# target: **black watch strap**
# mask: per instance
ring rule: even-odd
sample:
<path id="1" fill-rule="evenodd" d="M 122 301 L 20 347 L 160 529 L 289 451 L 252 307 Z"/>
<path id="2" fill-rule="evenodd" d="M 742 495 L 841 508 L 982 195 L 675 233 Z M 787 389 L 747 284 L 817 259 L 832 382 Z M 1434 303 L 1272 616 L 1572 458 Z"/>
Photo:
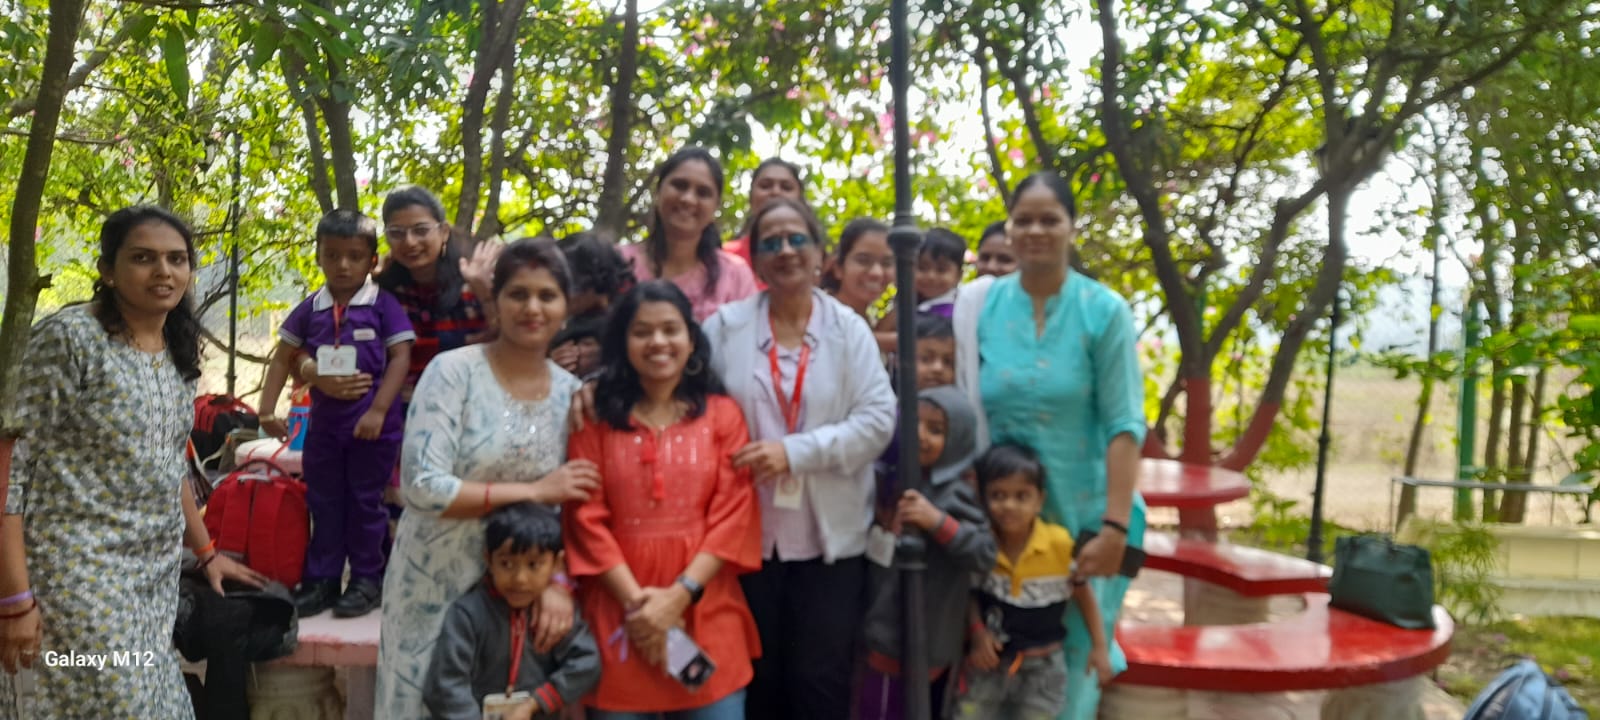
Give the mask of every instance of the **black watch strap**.
<path id="1" fill-rule="evenodd" d="M 681 575 L 675 580 L 678 584 L 688 591 L 690 598 L 691 604 L 696 603 L 701 599 L 705 591 L 705 587 L 701 584 L 686 575 Z"/>

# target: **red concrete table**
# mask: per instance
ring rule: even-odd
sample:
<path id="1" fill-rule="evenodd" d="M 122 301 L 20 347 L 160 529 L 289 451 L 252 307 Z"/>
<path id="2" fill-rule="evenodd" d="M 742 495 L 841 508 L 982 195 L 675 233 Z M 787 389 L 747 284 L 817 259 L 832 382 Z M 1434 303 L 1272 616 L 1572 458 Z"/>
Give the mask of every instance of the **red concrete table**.
<path id="1" fill-rule="evenodd" d="M 1242 473 L 1214 466 L 1182 463 L 1174 460 L 1145 458 L 1141 462 L 1138 480 L 1138 489 L 1148 506 L 1178 508 L 1180 534 L 1186 537 L 1199 537 L 1215 542 L 1217 534 L 1216 505 L 1247 497 L 1251 486 L 1249 479 Z"/>

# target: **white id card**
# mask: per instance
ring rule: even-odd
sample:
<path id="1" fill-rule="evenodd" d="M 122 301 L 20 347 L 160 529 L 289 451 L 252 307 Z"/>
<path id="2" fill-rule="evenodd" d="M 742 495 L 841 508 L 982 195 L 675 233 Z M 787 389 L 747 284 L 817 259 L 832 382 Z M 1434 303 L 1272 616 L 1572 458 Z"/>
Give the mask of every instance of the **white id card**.
<path id="1" fill-rule="evenodd" d="M 804 484 L 803 478 L 788 474 L 781 476 L 774 481 L 774 507 L 782 509 L 798 509 L 801 505 Z"/>
<path id="2" fill-rule="evenodd" d="M 894 559 L 896 536 L 882 527 L 874 524 L 869 530 L 869 534 L 866 552 L 867 558 L 872 562 L 886 568 L 891 567 Z"/>
<path id="3" fill-rule="evenodd" d="M 318 348 L 316 360 L 317 364 L 317 375 L 322 376 L 349 376 L 357 374 L 356 350 L 354 346 L 337 346 L 325 345 Z"/>

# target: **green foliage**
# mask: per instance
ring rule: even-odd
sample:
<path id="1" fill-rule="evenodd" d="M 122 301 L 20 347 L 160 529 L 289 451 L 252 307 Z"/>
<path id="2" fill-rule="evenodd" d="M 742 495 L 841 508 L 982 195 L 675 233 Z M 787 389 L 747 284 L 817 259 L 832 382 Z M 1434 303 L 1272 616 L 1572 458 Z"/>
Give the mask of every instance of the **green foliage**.
<path id="1" fill-rule="evenodd" d="M 1480 626 L 1458 625 L 1456 635 L 1452 640 L 1452 657 L 1438 676 L 1440 686 L 1464 703 L 1470 703 L 1503 669 L 1524 658 L 1534 658 L 1544 671 L 1563 684 L 1585 710 L 1592 715 L 1600 715 L 1600 631 L 1600 619 L 1584 617 L 1530 617 L 1501 620 Z"/>
<path id="2" fill-rule="evenodd" d="M 1412 517 L 1396 536 L 1398 541 L 1425 547 L 1431 555 L 1435 584 L 1435 601 L 1448 609 L 1454 617 L 1475 624 L 1491 623 L 1502 615 L 1499 605 L 1501 590 L 1492 580 L 1499 544 L 1498 538 L 1484 525 L 1469 523 L 1447 523 Z"/>

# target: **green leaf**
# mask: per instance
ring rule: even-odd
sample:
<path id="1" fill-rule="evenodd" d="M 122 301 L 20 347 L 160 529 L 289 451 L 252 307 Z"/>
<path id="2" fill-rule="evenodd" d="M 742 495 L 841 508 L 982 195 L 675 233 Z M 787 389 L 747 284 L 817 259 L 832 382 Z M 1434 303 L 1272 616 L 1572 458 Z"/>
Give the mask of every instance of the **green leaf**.
<path id="1" fill-rule="evenodd" d="M 1576 486 L 1589 485 L 1595 477 L 1595 471 L 1579 471 L 1568 475 L 1556 483 L 1560 486 Z"/>
<path id="2" fill-rule="evenodd" d="M 171 86 L 181 105 L 187 107 L 191 80 L 189 72 L 186 43 L 181 33 L 175 29 L 169 28 L 160 41 L 165 66 Z"/>
<path id="3" fill-rule="evenodd" d="M 249 70 L 258 71 L 269 62 L 277 52 L 282 36 L 281 28 L 270 22 L 264 22 L 256 27 L 251 43 L 251 51 L 248 63 Z"/>

